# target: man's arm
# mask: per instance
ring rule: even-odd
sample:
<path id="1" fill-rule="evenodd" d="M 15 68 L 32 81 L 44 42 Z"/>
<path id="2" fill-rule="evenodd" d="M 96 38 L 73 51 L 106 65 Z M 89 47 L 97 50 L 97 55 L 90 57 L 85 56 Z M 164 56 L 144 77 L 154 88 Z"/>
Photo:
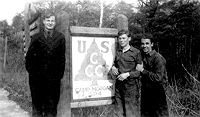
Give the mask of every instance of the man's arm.
<path id="1" fill-rule="evenodd" d="M 118 78 L 123 80 L 129 77 L 132 78 L 139 78 L 140 74 L 140 71 L 137 71 L 135 67 L 134 69 L 129 72 L 123 73 L 118 76 Z M 136 65 L 136 67 L 141 64 L 142 64 L 142 59 L 140 51 L 138 51 L 135 57 Z"/>
<path id="2" fill-rule="evenodd" d="M 135 70 L 130 72 L 129 73 L 131 78 L 138 78 L 140 75 L 140 71 Z M 137 64 L 136 66 L 140 65 L 141 64 Z"/>
<path id="3" fill-rule="evenodd" d="M 142 58 L 140 50 L 136 55 L 135 60 L 136 58 L 136 69 L 138 65 L 142 65 Z M 135 69 L 133 71 L 129 72 L 131 78 L 138 78 L 140 75 L 140 71 L 139 71 Z"/>
<path id="4" fill-rule="evenodd" d="M 27 53 L 25 57 L 25 67 L 28 72 L 34 71 L 35 70 L 35 66 L 37 65 L 36 59 L 37 53 L 37 48 L 39 48 L 35 46 L 37 46 L 37 44 L 36 40 L 33 35 L 33 38 L 31 40 L 30 45 L 28 49 Z"/>
<path id="5" fill-rule="evenodd" d="M 163 80 L 163 76 L 166 74 L 164 73 L 166 69 L 165 67 L 165 63 L 167 63 L 160 57 L 156 57 L 154 63 L 155 66 L 154 67 L 155 70 L 147 70 L 143 68 L 144 69 L 140 69 L 140 70 L 142 74 L 147 76 L 153 81 L 162 81 Z"/>

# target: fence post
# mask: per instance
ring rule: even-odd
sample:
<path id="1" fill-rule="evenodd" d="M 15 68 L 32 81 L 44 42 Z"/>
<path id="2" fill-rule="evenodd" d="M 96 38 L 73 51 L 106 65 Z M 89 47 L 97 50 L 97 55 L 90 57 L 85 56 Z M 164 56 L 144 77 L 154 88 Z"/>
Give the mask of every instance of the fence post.
<path id="1" fill-rule="evenodd" d="M 2 77 L 1 75 L 3 74 L 3 61 L 2 63 L 3 59 L 3 52 L 2 54 L 3 48 L 0 48 L 0 81 Z M 3 39 L 0 35 L 0 45 L 3 45 Z M 2 49 L 2 50 L 1 51 L 1 49 Z"/>
<path id="2" fill-rule="evenodd" d="M 71 91 L 70 74 L 70 41 L 69 24 L 69 16 L 67 12 L 62 11 L 57 14 L 57 25 L 56 30 L 63 33 L 65 35 L 66 45 L 66 51 L 65 55 L 66 57 L 65 70 L 65 74 L 62 80 L 61 81 L 61 87 L 60 98 L 58 106 L 58 112 L 57 117 L 71 117 Z"/>
<path id="3" fill-rule="evenodd" d="M 7 57 L 7 37 L 5 37 L 5 42 L 4 55 L 4 62 L 3 66 L 4 72 L 6 69 L 6 63 L 7 59 L 6 61 Z"/>

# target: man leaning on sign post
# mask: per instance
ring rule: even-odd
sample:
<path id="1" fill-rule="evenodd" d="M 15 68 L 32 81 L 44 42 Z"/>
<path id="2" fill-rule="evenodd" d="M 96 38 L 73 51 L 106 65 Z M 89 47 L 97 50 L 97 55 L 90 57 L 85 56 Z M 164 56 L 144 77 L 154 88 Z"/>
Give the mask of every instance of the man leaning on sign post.
<path id="1" fill-rule="evenodd" d="M 136 65 L 138 64 L 142 64 L 142 60 L 140 51 L 129 44 L 131 38 L 130 34 L 128 30 L 120 30 L 118 33 L 118 42 L 120 46 L 116 53 L 116 58 L 115 56 L 114 64 L 111 69 L 112 73 L 115 77 L 116 78 L 115 89 L 115 98 L 114 102 L 115 110 L 115 116 L 118 117 L 139 117 L 139 91 L 139 80 L 140 72 L 136 70 Z"/>
<path id="2" fill-rule="evenodd" d="M 55 14 L 49 11 L 44 14 L 43 25 L 44 23 L 44 29 L 43 29 L 38 33 L 32 36 L 31 42 L 25 58 L 26 62 L 26 70 L 28 71 L 29 75 L 29 82 L 32 100 L 32 109 L 33 107 L 32 113 L 33 117 L 56 117 L 57 111 L 57 105 L 59 100 L 60 94 L 60 82 L 64 74 L 65 66 L 65 36 L 59 32 L 55 31 L 56 19 L 56 18 Z"/>

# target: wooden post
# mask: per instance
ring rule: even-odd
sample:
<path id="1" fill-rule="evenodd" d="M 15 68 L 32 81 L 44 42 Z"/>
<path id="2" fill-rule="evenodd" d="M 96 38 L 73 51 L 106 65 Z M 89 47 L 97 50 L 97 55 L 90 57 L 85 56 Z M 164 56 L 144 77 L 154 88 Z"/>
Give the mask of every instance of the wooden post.
<path id="1" fill-rule="evenodd" d="M 121 14 L 120 13 L 117 17 L 117 27 L 118 31 L 122 30 L 123 29 L 128 30 L 128 19 L 125 15 Z M 120 47 L 118 43 L 117 42 L 116 40 L 116 48 L 118 49 Z"/>
<path id="2" fill-rule="evenodd" d="M 30 34 L 29 25 L 28 21 L 30 17 L 30 12 L 29 14 L 30 10 L 29 12 L 30 4 L 27 3 L 25 6 L 24 13 L 24 20 L 25 18 L 24 23 L 24 36 L 25 34 L 24 41 L 24 47 L 25 45 L 24 49 L 24 53 L 25 51 L 24 56 L 26 55 L 26 50 L 27 52 L 28 46 L 29 44 L 26 43 L 30 43 Z"/>
<path id="3" fill-rule="evenodd" d="M 117 17 L 117 27 L 118 31 L 122 29 L 128 30 L 128 19 L 125 15 L 121 14 L 120 13 Z"/>
<path id="4" fill-rule="evenodd" d="M 2 77 L 1 75 L 3 74 L 3 61 L 2 63 L 3 59 L 3 53 L 1 52 L 0 55 L 0 81 Z M 0 36 L 0 44 L 3 43 L 3 37 Z M 1 50 L 1 49 L 0 47 L 0 52 Z"/>
<path id="5" fill-rule="evenodd" d="M 5 72 L 6 67 L 6 63 L 7 55 L 7 37 L 5 37 L 5 43 L 4 56 L 4 62 L 3 67 Z"/>
<path id="6" fill-rule="evenodd" d="M 3 72 L 2 65 L 3 67 L 1 60 L 2 58 L 0 56 L 0 80 L 3 80 L 1 79 L 2 77 Z"/>
<path id="7" fill-rule="evenodd" d="M 66 59 L 65 70 L 65 74 L 62 80 L 61 81 L 61 85 L 60 100 L 59 100 L 57 117 L 71 117 L 71 105 L 70 107 L 71 99 L 71 91 L 70 74 L 70 41 L 69 24 L 69 15 L 65 12 L 63 11 L 57 14 L 57 25 L 56 30 L 57 30 L 65 35 L 66 45 L 66 55 L 65 53 Z"/>
<path id="8" fill-rule="evenodd" d="M 25 6 L 24 15 L 25 15 L 24 19 L 25 17 L 24 24 L 25 24 L 24 27 L 24 31 L 25 37 L 24 39 L 25 45 L 24 49 L 25 53 L 24 55 L 26 55 L 26 53 L 30 44 L 31 40 L 31 36 L 39 32 L 41 26 L 40 23 L 41 18 L 40 17 L 41 14 L 40 13 L 32 4 L 28 3 Z"/>

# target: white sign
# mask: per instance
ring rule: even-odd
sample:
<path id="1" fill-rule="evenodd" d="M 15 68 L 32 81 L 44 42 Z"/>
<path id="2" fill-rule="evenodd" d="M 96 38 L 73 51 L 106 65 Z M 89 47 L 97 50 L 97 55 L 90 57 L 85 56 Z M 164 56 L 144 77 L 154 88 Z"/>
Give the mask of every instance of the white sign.
<path id="1" fill-rule="evenodd" d="M 73 100 L 82 99 L 100 98 L 105 97 L 112 97 L 113 95 L 114 90 L 113 81 L 108 77 L 108 73 L 113 63 L 115 52 L 115 38 L 97 37 L 88 37 L 72 36 L 72 84 Z"/>

